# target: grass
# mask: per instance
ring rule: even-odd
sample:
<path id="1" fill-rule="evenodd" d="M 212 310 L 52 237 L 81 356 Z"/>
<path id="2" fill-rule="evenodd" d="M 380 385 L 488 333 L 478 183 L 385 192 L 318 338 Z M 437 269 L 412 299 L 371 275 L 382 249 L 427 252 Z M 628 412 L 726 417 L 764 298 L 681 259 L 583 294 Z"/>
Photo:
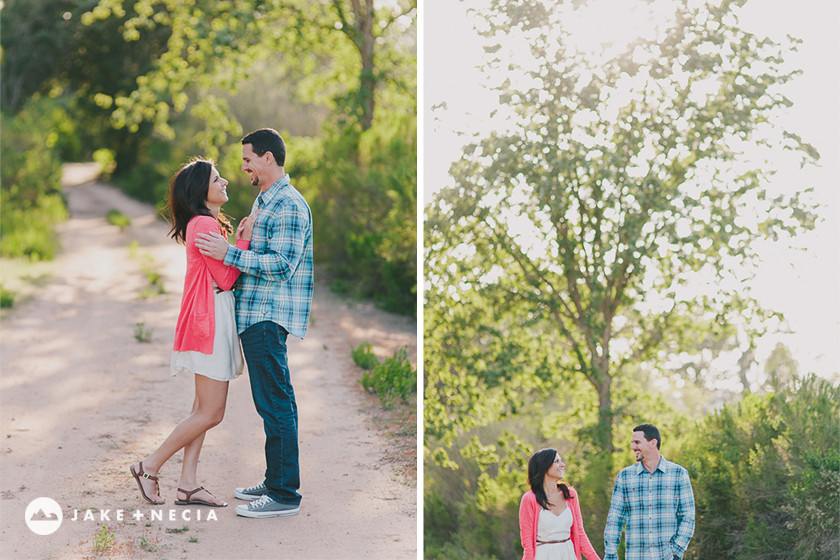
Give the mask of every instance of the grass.
<path id="1" fill-rule="evenodd" d="M 115 543 L 115 536 L 113 532 L 108 531 L 107 527 L 103 524 L 98 534 L 94 537 L 93 546 L 94 550 L 99 551 L 106 551 Z"/>
<path id="2" fill-rule="evenodd" d="M 152 342 L 153 330 L 151 327 L 146 327 L 144 322 L 139 322 L 135 324 L 134 337 L 138 342 L 143 343 L 148 343 Z"/>
<path id="3" fill-rule="evenodd" d="M 158 548 L 154 545 L 148 542 L 145 536 L 141 536 L 140 540 L 140 544 L 141 548 L 142 548 L 149 552 L 153 552 Z"/>
<path id="4" fill-rule="evenodd" d="M 141 298 L 146 299 L 152 296 L 166 293 L 162 275 L 159 270 L 159 265 L 156 264 L 152 255 L 148 253 L 144 253 L 139 250 L 139 245 L 136 241 L 129 244 L 129 254 L 131 258 L 140 261 L 142 270 L 148 281 L 148 287 L 140 292 Z"/>

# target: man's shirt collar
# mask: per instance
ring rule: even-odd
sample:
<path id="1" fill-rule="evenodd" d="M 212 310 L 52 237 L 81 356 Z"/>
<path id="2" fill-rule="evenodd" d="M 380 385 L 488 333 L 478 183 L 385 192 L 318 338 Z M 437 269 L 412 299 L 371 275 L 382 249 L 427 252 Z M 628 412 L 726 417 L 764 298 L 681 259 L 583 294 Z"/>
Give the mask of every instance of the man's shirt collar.
<path id="1" fill-rule="evenodd" d="M 668 472 L 668 466 L 670 463 L 663 457 L 665 456 L 660 455 L 660 460 L 657 466 L 653 472 L 649 472 L 645 467 L 641 461 L 637 463 L 636 468 L 636 474 L 639 475 L 645 473 L 652 475 L 658 470 L 665 474 Z"/>
<path id="2" fill-rule="evenodd" d="M 262 205 L 267 205 L 277 194 L 281 189 L 290 184 L 290 177 L 288 173 L 279 179 L 268 189 L 264 192 L 260 193 L 259 197 L 262 201 Z"/>

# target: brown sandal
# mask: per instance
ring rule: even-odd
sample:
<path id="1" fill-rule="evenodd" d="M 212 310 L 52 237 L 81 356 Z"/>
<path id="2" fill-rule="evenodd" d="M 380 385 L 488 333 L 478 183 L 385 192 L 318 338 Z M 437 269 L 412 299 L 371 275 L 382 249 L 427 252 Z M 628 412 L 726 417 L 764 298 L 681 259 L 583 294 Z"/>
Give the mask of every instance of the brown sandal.
<path id="1" fill-rule="evenodd" d="M 143 471 L 142 461 L 138 462 L 139 472 L 135 470 L 133 464 L 130 467 L 130 471 L 135 480 L 136 480 L 142 496 L 146 501 L 154 505 L 160 505 L 165 503 L 165 500 L 157 503 L 147 496 L 139 477 L 154 481 L 155 485 L 155 490 L 158 495 L 160 494 L 158 480 L 159 480 L 158 476 L 153 476 Z"/>
<path id="2" fill-rule="evenodd" d="M 202 486 L 201 486 L 193 490 L 188 491 L 181 488 L 176 489 L 180 492 L 183 492 L 186 496 L 185 500 L 176 499 L 174 503 L 177 505 L 203 505 L 213 507 L 226 507 L 228 504 L 224 502 L 221 504 L 217 504 L 205 501 L 200 499 L 192 500 L 190 496 L 202 490 L 207 491 L 211 496 L 213 495 Z"/>

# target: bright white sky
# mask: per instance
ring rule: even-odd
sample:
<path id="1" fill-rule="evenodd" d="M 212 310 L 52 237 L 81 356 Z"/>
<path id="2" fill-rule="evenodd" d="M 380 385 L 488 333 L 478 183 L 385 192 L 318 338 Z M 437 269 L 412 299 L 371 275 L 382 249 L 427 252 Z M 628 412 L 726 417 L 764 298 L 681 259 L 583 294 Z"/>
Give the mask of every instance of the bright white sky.
<path id="1" fill-rule="evenodd" d="M 754 32 L 779 39 L 788 34 L 804 40 L 797 53 L 791 53 L 785 60 L 794 68 L 803 69 L 803 74 L 789 87 L 788 96 L 795 103 L 784 125 L 817 148 L 822 156 L 820 167 L 801 177 L 798 166 L 780 172 L 777 181 L 793 178 L 792 184 L 810 184 L 815 187 L 822 220 L 814 231 L 797 238 L 794 250 L 781 244 L 768 244 L 760 249 L 764 260 L 754 287 L 754 294 L 767 307 L 784 313 L 792 334 L 764 341 L 756 356 L 762 363 L 778 339 L 790 347 L 802 370 L 837 379 L 840 371 L 840 199 L 838 185 L 840 174 L 840 70 L 836 62 L 840 51 L 840 3 L 821 0 L 802 0 L 794 6 L 787 0 L 752 0 L 741 17 L 741 23 Z M 489 122 L 488 115 L 497 104 L 495 95 L 482 87 L 484 76 L 478 68 L 483 56 L 480 39 L 473 31 L 473 23 L 466 13 L 467 6 L 478 7 L 487 1 L 426 0 L 421 6 L 423 31 L 421 67 L 422 173 L 423 187 L 420 201 L 428 202 L 439 188 L 453 184 L 448 172 L 450 164 L 460 157 L 460 147 L 469 142 L 470 134 L 484 134 L 498 124 Z M 591 22 L 577 22 L 580 27 L 592 26 L 594 35 L 619 38 L 625 28 L 626 16 L 616 17 L 613 10 Z M 626 4 L 627 0 L 614 0 L 616 8 Z M 431 109 L 445 102 L 445 108 Z"/>

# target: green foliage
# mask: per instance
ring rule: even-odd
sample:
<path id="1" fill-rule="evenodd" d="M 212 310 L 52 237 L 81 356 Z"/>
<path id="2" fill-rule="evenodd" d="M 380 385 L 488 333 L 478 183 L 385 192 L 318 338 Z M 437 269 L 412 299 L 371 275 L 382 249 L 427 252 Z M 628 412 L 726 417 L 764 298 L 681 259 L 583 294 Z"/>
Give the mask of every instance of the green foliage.
<path id="1" fill-rule="evenodd" d="M 353 349 L 351 353 L 354 363 L 364 370 L 369 370 L 379 365 L 379 362 L 372 350 L 372 345 L 366 342 Z"/>
<path id="2" fill-rule="evenodd" d="M 416 391 L 416 373 L 407 358 L 407 348 L 403 347 L 395 353 L 393 357 L 387 359 L 381 364 L 377 364 L 372 370 L 363 372 L 360 382 L 365 389 L 379 395 L 381 401 L 386 408 L 390 408 L 399 400 L 405 404 Z"/>
<path id="3" fill-rule="evenodd" d="M 115 151 L 105 148 L 95 150 L 92 154 L 92 159 L 100 165 L 100 177 L 106 179 L 110 177 L 116 167 Z"/>
<path id="4" fill-rule="evenodd" d="M 144 322 L 139 322 L 135 324 L 134 335 L 135 340 L 140 343 L 149 343 L 152 341 L 153 331 L 152 327 L 147 327 Z"/>
<path id="5" fill-rule="evenodd" d="M 6 288 L 4 285 L 0 284 L 0 308 L 10 308 L 14 306 L 16 295 L 14 292 Z"/>
<path id="6" fill-rule="evenodd" d="M 145 299 L 157 295 L 166 293 L 162 275 L 160 272 L 159 266 L 155 261 L 153 255 L 140 251 L 138 243 L 134 241 L 129 244 L 129 253 L 130 257 L 139 261 L 141 266 L 141 269 L 148 282 L 148 286 L 140 292 L 140 296 Z"/>
<path id="7" fill-rule="evenodd" d="M 411 315 L 416 314 L 416 242 L 416 117 L 412 114 L 407 116 L 391 116 L 384 122 L 377 121 L 371 129 L 361 132 L 356 129 L 330 130 L 322 143 L 305 143 L 289 146 L 291 161 L 295 162 L 298 185 L 309 198 L 314 218 L 316 260 L 327 263 L 330 273 L 346 284 L 354 295 L 373 299 L 386 310 Z"/>
<path id="8" fill-rule="evenodd" d="M 2 118 L 3 133 L 0 137 L 0 205 L 3 209 L 2 236 L 0 240 L 0 255 L 7 257 L 25 257 L 31 260 L 50 260 L 54 257 L 58 248 L 58 237 L 55 232 L 54 226 L 67 218 L 67 209 L 61 194 L 61 163 L 53 143 L 49 139 L 49 115 L 45 116 L 45 107 L 49 107 L 51 103 L 34 100 L 12 118 L 4 114 Z"/>
<path id="9" fill-rule="evenodd" d="M 103 525 L 100 530 L 94 538 L 93 547 L 95 551 L 108 551 L 115 542 L 115 533 L 108 531 L 107 527 Z"/>
<path id="10" fill-rule="evenodd" d="M 131 219 L 120 211 L 115 209 L 110 209 L 106 215 L 106 221 L 110 224 L 115 226 L 119 228 L 121 232 L 131 225 Z"/>
<path id="11" fill-rule="evenodd" d="M 141 536 L 140 541 L 140 547 L 147 551 L 148 552 L 154 552 L 157 548 L 157 546 L 151 543 L 147 540 L 145 536 Z"/>
<path id="12" fill-rule="evenodd" d="M 239 220 L 249 213 L 256 191 L 239 170 L 242 132 L 269 125 L 283 132 L 290 149 L 288 170 L 314 209 L 317 262 L 331 269 L 331 276 L 348 286 L 347 294 L 375 299 L 386 309 L 408 314 L 416 313 L 416 2 L 411 0 L 361 5 L 345 0 L 320 4 L 299 0 L 184 3 L 180 1 L 38 0 L 37 9 L 22 0 L 8 0 L 0 13 L 3 27 L 0 92 L 4 109 L 19 114 L 26 98 L 42 96 L 39 126 L 28 126 L 45 134 L 36 146 L 48 146 L 66 160 L 95 158 L 102 165 L 104 174 L 134 198 L 161 206 L 168 195 L 168 179 L 193 155 L 215 158 L 221 174 L 231 182 L 225 212 Z M 4 254 L 31 254 L 35 258 L 49 258 L 47 236 L 33 223 L 27 236 L 37 236 L 38 243 L 11 235 L 21 220 L 6 211 L 15 207 L 4 193 Z M 26 166 L 46 177 L 51 170 L 40 153 Z M 335 198 L 345 198 L 351 194 L 344 208 L 320 213 Z M 19 166 L 7 165 L 4 147 L 3 186 L 9 185 L 5 172 Z M 31 52 L 39 52 L 39 64 L 32 64 Z M 318 157 L 322 154 L 336 162 L 334 166 Z M 363 196 L 355 201 L 354 188 Z M 324 121 L 335 127 L 325 131 Z"/>
<path id="13" fill-rule="evenodd" d="M 812 375 L 782 392 L 748 397 L 736 405 L 729 405 L 701 421 L 680 451 L 680 461 L 691 473 L 697 507 L 697 528 L 686 559 L 738 557 L 746 560 L 772 557 L 793 560 L 815 560 L 819 558 L 836 558 L 840 532 L 837 522 L 837 505 L 840 501 L 840 427 L 837 422 L 840 412 L 840 388 Z"/>
<path id="14" fill-rule="evenodd" d="M 527 461 L 534 451 L 546 446 L 539 434 L 540 430 L 538 416 L 514 420 L 510 419 L 492 426 L 471 431 L 458 438 L 449 453 L 442 452 L 452 457 L 445 464 L 439 459 L 425 462 L 424 511 L 424 548 L 427 558 L 434 559 L 465 558 L 519 558 L 522 554 L 519 535 L 518 510 L 521 497 L 528 488 L 527 477 Z M 557 440 L 553 444 L 568 449 L 572 442 Z M 576 480 L 582 471 L 575 464 Z M 584 511 L 591 505 L 583 498 Z"/>
<path id="15" fill-rule="evenodd" d="M 801 138 L 776 126 L 778 110 L 788 105 L 780 90 L 797 73 L 781 63 L 796 40 L 780 43 L 740 28 L 735 13 L 740 2 L 665 2 L 662 23 L 626 48 L 607 49 L 599 53 L 579 51 L 569 37 L 571 24 L 587 2 L 532 1 L 495 4 L 479 13 L 478 32 L 487 38 L 488 72 L 499 95 L 500 112 L 510 117 L 504 128 L 468 145 L 449 171 L 456 185 L 440 192 L 426 209 L 426 279 L 431 285 L 424 310 L 431 318 L 424 329 L 436 339 L 426 345 L 426 425 L 444 442 L 468 424 L 480 425 L 496 416 L 517 414 L 521 392 L 571 379 L 584 381 L 598 404 L 586 411 L 585 436 L 590 473 L 600 472 L 597 503 L 601 505 L 613 471 L 615 427 L 638 406 L 619 401 L 615 390 L 628 375 L 696 364 L 692 378 L 700 385 L 712 377 L 703 358 L 732 348 L 749 349 L 757 336 L 769 328 L 771 314 L 756 303 L 743 279 L 755 267 L 757 241 L 795 235 L 813 228 L 813 206 L 803 188 L 779 192 L 767 181 L 773 170 L 763 161 L 741 157 L 746 150 L 774 148 L 769 161 L 777 162 L 788 150 L 808 165 L 818 156 Z M 519 339 L 539 338 L 543 347 L 530 355 L 553 366 L 527 382 L 520 373 L 530 369 L 514 358 Z M 531 48 L 527 57 L 517 51 L 524 43 Z"/>
<path id="16" fill-rule="evenodd" d="M 138 200 L 161 206 L 169 195 L 169 179 L 189 158 L 170 142 L 157 138 L 137 139 L 133 164 L 129 167 L 117 167 L 112 180 L 127 194 Z"/>

